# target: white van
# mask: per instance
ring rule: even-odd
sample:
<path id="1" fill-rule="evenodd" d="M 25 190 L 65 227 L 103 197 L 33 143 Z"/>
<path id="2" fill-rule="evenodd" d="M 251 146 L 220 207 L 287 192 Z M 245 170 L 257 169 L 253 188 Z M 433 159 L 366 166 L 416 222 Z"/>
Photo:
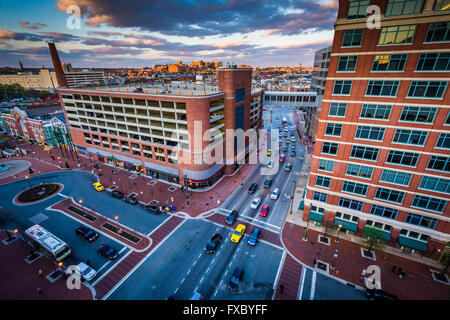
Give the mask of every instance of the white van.
<path id="1" fill-rule="evenodd" d="M 271 192 L 270 198 L 274 200 L 277 200 L 279 195 L 279 188 L 275 188 L 272 193 Z"/>

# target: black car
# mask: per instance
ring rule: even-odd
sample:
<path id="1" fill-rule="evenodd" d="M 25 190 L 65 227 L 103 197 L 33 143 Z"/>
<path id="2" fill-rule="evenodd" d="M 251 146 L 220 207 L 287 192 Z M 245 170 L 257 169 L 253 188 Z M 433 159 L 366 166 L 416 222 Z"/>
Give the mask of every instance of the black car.
<path id="1" fill-rule="evenodd" d="M 115 197 L 116 198 L 120 199 L 124 197 L 124 195 L 121 191 L 115 190 L 111 192 L 111 196 Z"/>
<path id="2" fill-rule="evenodd" d="M 373 300 L 385 300 L 394 301 L 398 300 L 397 296 L 394 295 L 385 291 L 378 289 L 370 289 L 366 287 L 364 292 L 368 299 Z"/>
<path id="3" fill-rule="evenodd" d="M 215 233 L 208 243 L 206 244 L 205 248 L 205 252 L 208 253 L 214 253 L 214 252 L 220 243 L 222 239 L 222 237 L 220 234 L 216 233 Z"/>
<path id="4" fill-rule="evenodd" d="M 137 203 L 137 200 L 133 197 L 124 197 L 123 200 L 128 203 L 133 204 L 133 205 Z"/>
<path id="5" fill-rule="evenodd" d="M 89 228 L 84 226 L 81 226 L 75 230 L 75 233 L 80 236 L 86 239 L 87 241 L 92 242 L 98 238 L 98 234 L 96 232 Z"/>
<path id="6" fill-rule="evenodd" d="M 146 205 L 146 210 L 153 214 L 157 214 L 156 215 L 161 213 L 161 211 L 159 207 L 155 205 L 148 205 L 147 207 Z"/>
<path id="7" fill-rule="evenodd" d="M 117 258 L 118 256 L 119 255 L 117 250 L 105 244 L 101 244 L 98 248 L 97 250 L 98 254 L 103 256 L 111 260 L 113 260 Z"/>
<path id="8" fill-rule="evenodd" d="M 244 273 L 243 269 L 238 267 L 238 268 L 235 269 L 231 278 L 229 282 L 229 286 L 230 290 L 234 293 L 237 292 L 239 285 Z"/>
<path id="9" fill-rule="evenodd" d="M 226 220 L 226 224 L 233 224 L 235 221 L 238 215 L 238 211 L 234 210 L 229 214 L 229 215 Z"/>
<path id="10" fill-rule="evenodd" d="M 258 186 L 256 183 L 253 183 L 248 189 L 248 193 L 252 194 L 253 193 L 257 190 Z"/>

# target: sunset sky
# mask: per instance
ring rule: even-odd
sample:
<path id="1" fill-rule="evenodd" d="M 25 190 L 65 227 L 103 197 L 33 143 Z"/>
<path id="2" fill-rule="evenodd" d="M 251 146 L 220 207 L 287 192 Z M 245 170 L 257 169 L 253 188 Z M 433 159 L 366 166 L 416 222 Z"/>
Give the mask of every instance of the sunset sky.
<path id="1" fill-rule="evenodd" d="M 25 67 L 52 67 L 47 42 L 55 42 L 62 62 L 70 62 L 75 67 L 143 67 L 180 61 L 187 63 L 197 60 L 231 62 L 255 66 L 283 66 L 312 65 L 315 51 L 332 43 L 333 27 L 337 12 L 337 1 L 333 0 L 216 0 L 166 0 L 162 1 L 148 0 L 26 0 L 20 1 L 0 0 L 0 66 L 18 66 L 20 59 Z M 81 11 L 80 29 L 69 29 L 66 21 L 71 17 L 66 11 L 70 5 L 77 5 Z"/>

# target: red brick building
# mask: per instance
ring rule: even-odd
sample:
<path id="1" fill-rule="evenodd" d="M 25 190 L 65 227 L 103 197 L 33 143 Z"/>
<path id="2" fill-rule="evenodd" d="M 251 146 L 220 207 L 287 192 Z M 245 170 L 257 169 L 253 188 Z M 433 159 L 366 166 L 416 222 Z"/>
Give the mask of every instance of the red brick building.
<path id="1" fill-rule="evenodd" d="M 356 1 L 340 0 L 338 14 L 312 163 L 305 199 L 304 221 L 314 222 L 323 226 L 332 225 L 357 235 L 375 236 L 385 240 L 391 246 L 404 251 L 436 258 L 450 239 L 450 89 L 448 84 L 450 77 L 450 6 L 448 1 L 432 0 L 366 0 Z M 368 24 L 367 7 L 375 4 L 380 10 L 380 27 Z"/>
<path id="2" fill-rule="evenodd" d="M 124 167 L 131 170 L 138 170 L 150 176 L 184 186 L 184 178 L 188 179 L 192 188 L 204 188 L 212 185 L 222 176 L 233 172 L 237 159 L 235 154 L 229 163 L 225 163 L 225 153 L 226 129 L 242 128 L 244 130 L 251 128 L 260 128 L 262 123 L 262 89 L 251 88 L 252 69 L 220 68 L 218 72 L 219 87 L 188 82 L 176 82 L 161 84 L 151 84 L 140 87 L 110 87 L 73 89 L 59 88 L 58 91 L 73 140 L 79 152 L 89 155 L 111 165 Z M 218 161 L 210 161 L 221 148 L 224 156 Z M 202 123 L 200 128 L 195 127 L 196 122 Z M 200 139 L 200 143 L 193 142 L 196 137 Z"/>

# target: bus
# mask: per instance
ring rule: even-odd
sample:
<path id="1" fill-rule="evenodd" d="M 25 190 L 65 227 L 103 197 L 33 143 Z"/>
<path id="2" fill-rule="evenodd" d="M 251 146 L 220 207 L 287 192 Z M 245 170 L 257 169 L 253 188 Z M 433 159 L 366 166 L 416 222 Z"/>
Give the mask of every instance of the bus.
<path id="1" fill-rule="evenodd" d="M 286 117 L 282 117 L 282 123 L 283 125 L 287 125 L 287 121 Z"/>
<path id="2" fill-rule="evenodd" d="M 42 227 L 37 224 L 25 230 L 25 234 L 29 237 L 36 246 L 52 257 L 58 262 L 63 260 L 69 256 L 71 252 L 70 247 L 64 242 L 48 231 Z"/>

